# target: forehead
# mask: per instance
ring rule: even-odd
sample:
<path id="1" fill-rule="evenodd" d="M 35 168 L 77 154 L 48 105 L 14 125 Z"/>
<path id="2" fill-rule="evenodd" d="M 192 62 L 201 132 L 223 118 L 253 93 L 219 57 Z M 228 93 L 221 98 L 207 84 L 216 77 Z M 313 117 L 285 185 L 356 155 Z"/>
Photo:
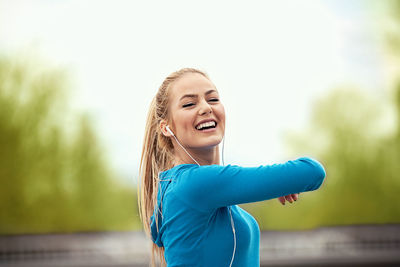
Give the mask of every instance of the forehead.
<path id="1" fill-rule="evenodd" d="M 175 101 L 179 101 L 180 97 L 186 94 L 203 94 L 211 89 L 216 90 L 215 86 L 209 79 L 198 73 L 189 73 L 185 74 L 172 84 L 169 92 L 170 100 Z"/>

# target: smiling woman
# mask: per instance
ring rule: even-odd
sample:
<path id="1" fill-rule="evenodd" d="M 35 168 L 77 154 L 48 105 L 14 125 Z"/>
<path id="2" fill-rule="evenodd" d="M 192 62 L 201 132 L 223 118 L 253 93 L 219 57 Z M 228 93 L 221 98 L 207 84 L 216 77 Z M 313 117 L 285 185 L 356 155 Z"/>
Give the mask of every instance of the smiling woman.
<path id="1" fill-rule="evenodd" d="M 169 123 L 169 127 L 175 135 L 177 139 L 172 141 L 176 148 L 176 142 L 180 142 L 184 147 L 190 150 L 190 154 L 196 158 L 201 165 L 219 164 L 219 154 L 216 148 L 223 138 L 225 130 L 225 112 L 224 107 L 220 101 L 218 92 L 215 86 L 204 74 L 193 72 L 188 72 L 174 82 L 173 86 L 169 90 L 168 100 L 169 100 L 168 116 L 160 120 L 160 128 L 164 136 L 169 137 L 173 134 L 166 131 L 166 127 Z M 175 150 L 174 165 L 193 162 L 188 159 L 188 155 L 183 150 Z"/>
<path id="2" fill-rule="evenodd" d="M 152 256 L 152 265 L 155 265 L 155 251 L 159 254 L 162 265 L 173 266 L 259 266 L 259 228 L 255 219 L 236 204 L 260 201 L 278 197 L 283 205 L 287 199 L 290 203 L 297 199 L 299 192 L 317 190 L 321 185 L 325 176 L 325 171 L 322 165 L 313 159 L 304 157 L 281 164 L 267 165 L 256 167 L 220 166 L 219 145 L 224 137 L 225 129 L 225 111 L 216 87 L 205 73 L 196 69 L 186 68 L 173 73 L 164 80 L 151 104 L 148 116 L 140 166 L 140 182 L 138 193 L 140 212 L 145 231 L 153 241 Z"/>

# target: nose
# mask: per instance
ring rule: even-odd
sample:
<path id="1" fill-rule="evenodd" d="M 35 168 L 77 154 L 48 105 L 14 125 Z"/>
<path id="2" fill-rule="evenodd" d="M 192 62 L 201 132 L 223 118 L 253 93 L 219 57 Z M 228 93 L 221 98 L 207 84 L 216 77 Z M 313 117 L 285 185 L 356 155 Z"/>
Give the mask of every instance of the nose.
<path id="1" fill-rule="evenodd" d="M 203 102 L 202 100 L 199 106 L 200 107 L 199 110 L 199 115 L 205 115 L 209 113 L 212 113 L 212 109 L 210 105 L 209 105 L 207 101 L 203 100 Z"/>

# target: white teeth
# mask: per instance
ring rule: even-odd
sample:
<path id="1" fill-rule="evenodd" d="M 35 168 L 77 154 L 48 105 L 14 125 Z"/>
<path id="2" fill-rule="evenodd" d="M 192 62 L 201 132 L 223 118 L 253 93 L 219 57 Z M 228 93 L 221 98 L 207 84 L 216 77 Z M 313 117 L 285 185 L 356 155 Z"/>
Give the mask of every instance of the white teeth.
<path id="1" fill-rule="evenodd" d="M 201 124 L 196 127 L 196 129 L 200 130 L 201 129 L 205 127 L 209 127 L 217 125 L 215 123 L 215 121 L 209 121 L 211 122 L 206 122 Z"/>

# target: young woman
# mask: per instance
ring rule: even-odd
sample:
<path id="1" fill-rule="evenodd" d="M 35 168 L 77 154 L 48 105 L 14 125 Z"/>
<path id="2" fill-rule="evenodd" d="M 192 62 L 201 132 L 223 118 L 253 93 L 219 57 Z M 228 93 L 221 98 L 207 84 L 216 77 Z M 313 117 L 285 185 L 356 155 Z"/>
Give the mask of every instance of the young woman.
<path id="1" fill-rule="evenodd" d="M 152 266 L 155 266 L 155 254 L 159 255 L 162 266 L 230 266 L 251 267 L 260 265 L 259 252 L 259 242 L 260 232 L 256 220 L 248 213 L 236 205 L 238 204 L 278 198 L 283 205 L 287 199 L 290 203 L 298 198 L 298 193 L 318 189 L 325 178 L 325 172 L 323 166 L 313 159 L 304 157 L 281 164 L 267 165 L 257 167 L 221 166 L 218 146 L 224 137 L 225 127 L 225 112 L 216 87 L 205 73 L 196 69 L 185 68 L 171 74 L 164 80 L 152 102 L 148 115 L 140 167 L 140 184 L 138 188 L 138 194 L 140 213 L 145 232 L 152 240 Z"/>

